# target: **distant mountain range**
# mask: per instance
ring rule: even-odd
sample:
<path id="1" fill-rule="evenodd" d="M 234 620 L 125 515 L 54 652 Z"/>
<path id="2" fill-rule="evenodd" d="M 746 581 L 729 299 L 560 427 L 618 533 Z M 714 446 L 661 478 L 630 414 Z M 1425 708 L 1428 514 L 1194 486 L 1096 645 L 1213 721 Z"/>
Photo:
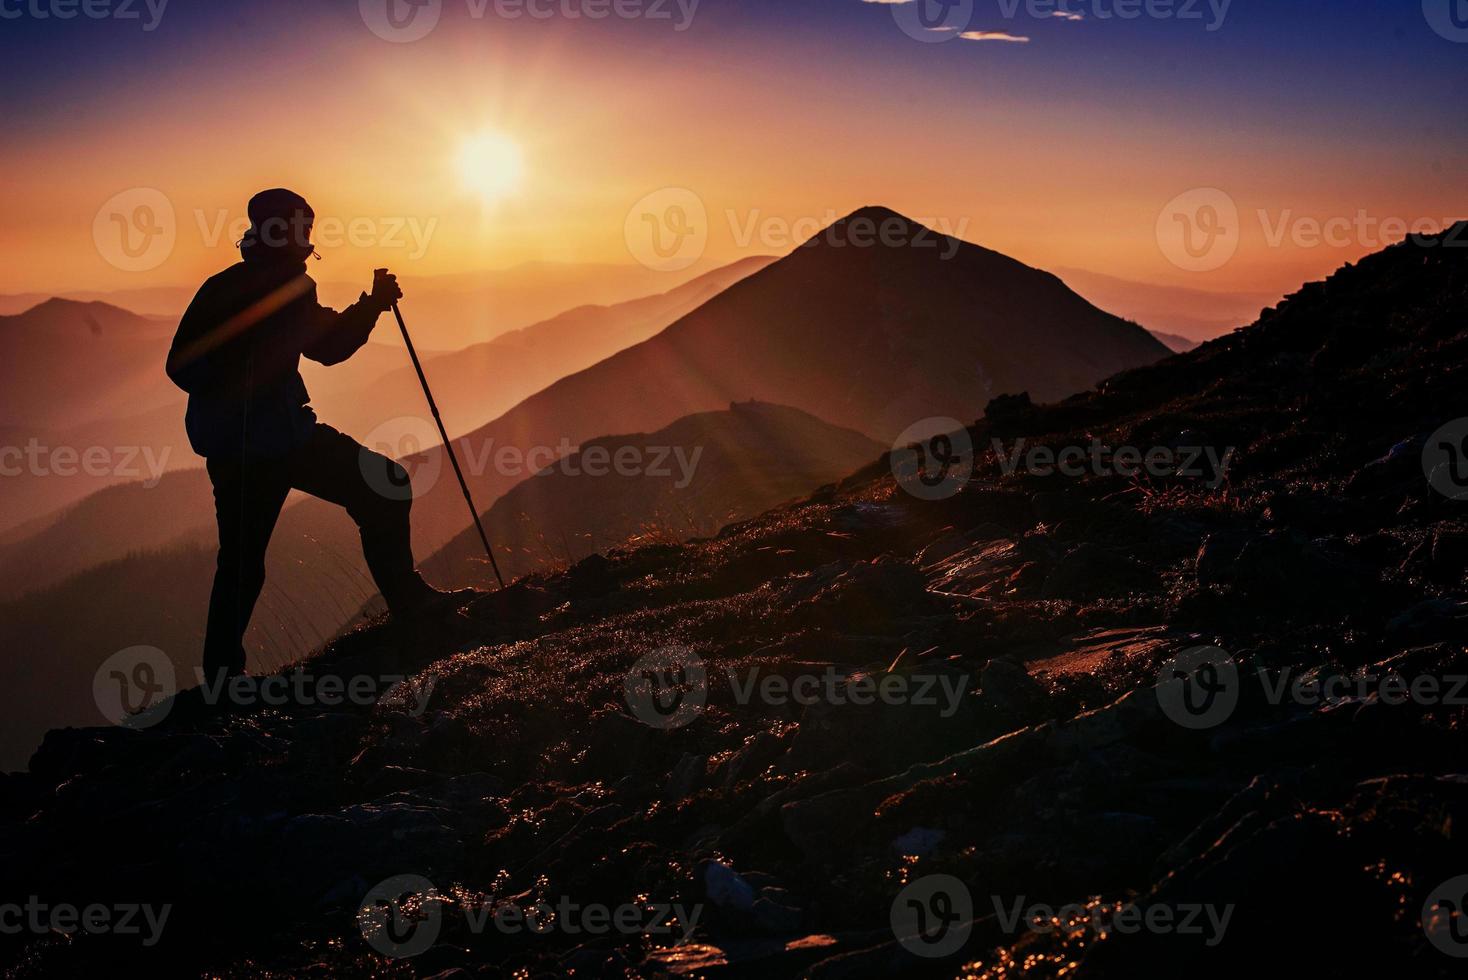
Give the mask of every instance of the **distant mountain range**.
<path id="1" fill-rule="evenodd" d="M 1261 310 L 1280 300 L 1280 295 L 1266 292 L 1226 292 L 1137 282 L 1080 269 L 1062 268 L 1055 271 L 1068 285 L 1100 308 L 1144 325 L 1160 337 L 1175 336 L 1196 344 L 1225 334 L 1253 321 Z M 1174 346 L 1175 351 L 1188 349 Z"/>
<path id="2" fill-rule="evenodd" d="M 529 262 L 504 269 L 436 276 L 417 276 L 397 270 L 415 312 L 415 339 L 423 348 L 453 350 L 490 340 L 501 333 L 533 324 L 578 306 L 615 304 L 668 291 L 711 270 L 706 264 L 675 273 L 657 271 L 636 264 Z M 139 314 L 179 318 L 194 294 L 196 285 L 103 291 L 70 291 L 59 294 L 60 298 L 81 302 L 101 301 Z M 323 303 L 340 308 L 353 302 L 368 281 L 342 281 L 330 258 L 310 265 Z M 20 313 L 52 297 L 51 293 L 0 294 L 0 315 Z M 220 256 L 220 268 L 238 259 L 232 252 Z"/>
<path id="3" fill-rule="evenodd" d="M 570 562 L 634 539 L 676 541 L 712 534 L 723 526 L 752 516 L 845 475 L 878 457 L 887 447 L 855 431 L 834 427 L 800 410 L 764 403 L 733 403 L 727 410 L 689 415 L 656 432 L 594 438 L 547 470 L 514 486 L 483 515 L 484 526 L 498 550 L 497 560 L 506 577 Z M 430 579 L 490 588 L 495 582 L 473 527 L 460 533 L 422 566 Z"/>
<path id="4" fill-rule="evenodd" d="M 1197 347 L 1202 342 L 1178 335 L 1154 330 L 1150 333 L 1175 353 L 1184 353 Z"/>

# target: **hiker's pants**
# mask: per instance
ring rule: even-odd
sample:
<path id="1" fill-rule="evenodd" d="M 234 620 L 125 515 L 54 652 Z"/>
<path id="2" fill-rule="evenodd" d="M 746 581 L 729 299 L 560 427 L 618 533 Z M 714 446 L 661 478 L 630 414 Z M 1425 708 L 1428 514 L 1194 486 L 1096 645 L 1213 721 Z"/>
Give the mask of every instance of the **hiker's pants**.
<path id="1" fill-rule="evenodd" d="M 404 468 L 331 427 L 318 422 L 306 443 L 286 456 L 262 458 L 210 457 L 206 467 L 212 482 L 219 535 L 218 562 L 210 600 L 203 661 L 206 675 L 213 677 L 217 671 L 239 672 L 245 668 L 243 637 L 264 584 L 267 546 L 290 489 L 296 489 L 345 508 L 359 528 L 365 561 L 378 588 L 391 607 L 409 600 L 415 591 L 425 587 L 414 568 L 410 531 L 411 486 Z"/>

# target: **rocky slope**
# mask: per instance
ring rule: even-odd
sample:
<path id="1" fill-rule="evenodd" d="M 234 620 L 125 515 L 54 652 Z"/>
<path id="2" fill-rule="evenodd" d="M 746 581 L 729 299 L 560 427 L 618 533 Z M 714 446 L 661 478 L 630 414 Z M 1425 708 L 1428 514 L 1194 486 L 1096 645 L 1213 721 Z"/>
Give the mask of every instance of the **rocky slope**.
<path id="1" fill-rule="evenodd" d="M 217 975 L 875 977 L 1458 976 L 1467 804 L 1462 678 L 1468 529 L 1451 452 L 1464 434 L 1441 427 L 1468 413 L 1468 252 L 1433 240 L 1399 245 L 1301 290 L 1247 329 L 1050 407 L 999 398 L 968 432 L 928 444 L 947 469 L 907 453 L 704 541 L 598 555 L 416 626 L 379 624 L 343 638 L 302 669 L 315 680 L 413 674 L 413 685 L 364 707 L 324 707 L 305 694 L 281 706 L 214 713 L 186 700 L 149 728 L 53 732 L 25 775 L 6 779 L 0 898 L 171 904 L 159 943 L 90 934 L 3 937 L 15 974 L 143 967 Z M 1043 461 L 1005 473 L 1018 439 L 1027 447 L 1135 447 L 1229 461 L 1187 473 L 1039 473 Z M 538 899 L 558 910 L 529 932 L 510 911 L 483 927 L 477 911 L 531 908 Z M 804 705 L 779 696 L 785 681 L 842 677 Z M 621 930 L 588 930 L 590 903 L 628 912 Z M 1404 699 L 1380 680 L 1395 671 L 1416 694 Z M 1308 683 L 1278 694 L 1279 678 L 1323 681 L 1324 698 Z M 969 479 L 963 439 L 979 449 Z M 678 910 L 674 924 L 643 912 Z"/>

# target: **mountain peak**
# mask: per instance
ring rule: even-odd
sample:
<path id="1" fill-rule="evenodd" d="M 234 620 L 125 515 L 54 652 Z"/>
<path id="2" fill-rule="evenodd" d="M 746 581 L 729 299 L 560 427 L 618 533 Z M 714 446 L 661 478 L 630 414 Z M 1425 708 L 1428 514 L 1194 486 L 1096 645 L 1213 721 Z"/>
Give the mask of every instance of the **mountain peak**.
<path id="1" fill-rule="evenodd" d="M 882 205 L 866 205 L 852 212 L 839 222 L 848 222 L 858 219 L 880 222 L 890 219 L 895 219 L 912 224 L 918 223 L 904 215 L 892 209 Z"/>
<path id="2" fill-rule="evenodd" d="M 933 245 L 947 241 L 957 241 L 948 236 L 932 230 L 918 221 L 883 205 L 866 205 L 831 223 L 809 238 L 803 245 L 812 247 L 827 244 L 840 247 L 848 244 L 890 246 L 906 245 L 923 242 Z"/>
<path id="3" fill-rule="evenodd" d="M 122 314 L 129 317 L 138 318 L 132 312 L 105 302 L 77 300 L 56 296 L 44 300 L 16 315 L 22 316 L 35 315 L 64 315 L 69 313 L 84 315 L 90 313 Z"/>

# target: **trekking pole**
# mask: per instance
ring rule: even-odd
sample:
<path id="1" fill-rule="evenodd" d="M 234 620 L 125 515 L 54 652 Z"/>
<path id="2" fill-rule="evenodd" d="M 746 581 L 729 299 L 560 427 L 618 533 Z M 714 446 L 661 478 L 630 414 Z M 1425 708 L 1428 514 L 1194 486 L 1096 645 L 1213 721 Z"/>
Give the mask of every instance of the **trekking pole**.
<path id="1" fill-rule="evenodd" d="M 392 308 L 413 365 L 417 373 L 432 415 L 443 440 L 443 444 L 452 465 L 485 551 L 501 590 L 506 587 L 494 556 L 484 528 L 442 420 L 417 354 L 410 338 L 402 315 L 395 301 Z"/>

